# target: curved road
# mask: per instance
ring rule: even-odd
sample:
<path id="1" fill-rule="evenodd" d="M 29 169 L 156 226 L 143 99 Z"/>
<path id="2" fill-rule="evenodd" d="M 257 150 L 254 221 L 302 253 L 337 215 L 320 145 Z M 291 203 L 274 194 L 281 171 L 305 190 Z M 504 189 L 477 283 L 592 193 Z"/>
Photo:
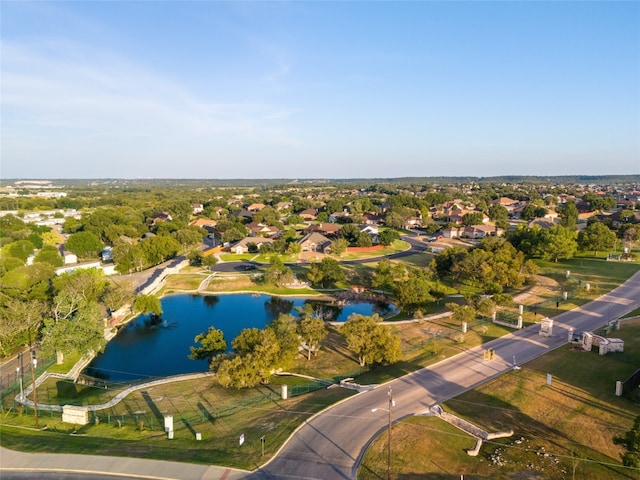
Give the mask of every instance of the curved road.
<path id="1" fill-rule="evenodd" d="M 322 480 L 355 478 L 358 465 L 370 441 L 388 426 L 388 411 L 382 410 L 388 406 L 387 386 L 392 388 L 395 401 L 393 416 L 395 421 L 407 416 L 426 412 L 432 406 L 455 396 L 513 368 L 513 362 L 524 363 L 566 343 L 570 327 L 577 332 L 594 330 L 611 320 L 622 316 L 640 305 L 640 271 L 622 285 L 611 292 L 581 307 L 554 317 L 554 335 L 549 338 L 538 336 L 539 325 L 535 325 L 515 332 L 390 382 L 381 387 L 358 394 L 326 410 L 305 422 L 270 462 L 257 471 L 247 474 L 235 471 L 236 478 Z M 157 471 L 149 466 L 149 474 L 167 478 L 222 478 L 208 475 L 199 476 L 202 466 L 183 465 L 180 476 L 173 477 L 162 462 L 157 462 Z M 496 351 L 496 358 L 489 362 L 483 360 L 482 350 L 491 347 Z M 4 449 L 2 457 L 3 469 L 12 467 L 11 456 Z M 81 459 L 88 457 L 76 456 Z"/>
<path id="2" fill-rule="evenodd" d="M 553 337 L 538 336 L 539 325 L 534 325 L 492 341 L 390 382 L 383 387 L 358 394 L 312 418 L 301 427 L 270 463 L 254 473 L 253 478 L 318 480 L 355 478 L 358 464 L 370 441 L 388 425 L 388 411 L 370 412 L 374 408 L 384 409 L 388 404 L 387 386 L 392 388 L 395 401 L 393 415 L 395 420 L 408 416 L 425 412 L 432 406 L 455 396 L 513 368 L 514 357 L 519 365 L 567 343 L 569 327 L 578 332 L 594 330 L 613 319 L 623 315 L 640 305 L 640 271 L 623 285 L 587 305 L 554 317 Z M 483 349 L 491 347 L 496 350 L 496 359 L 483 362 Z"/>

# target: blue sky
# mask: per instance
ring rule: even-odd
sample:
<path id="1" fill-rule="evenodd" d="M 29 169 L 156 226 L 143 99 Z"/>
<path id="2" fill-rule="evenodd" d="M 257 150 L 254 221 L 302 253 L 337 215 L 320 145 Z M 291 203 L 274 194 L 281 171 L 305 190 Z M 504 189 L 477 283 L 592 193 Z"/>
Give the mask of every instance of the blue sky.
<path id="1" fill-rule="evenodd" d="M 317 178 L 601 174 L 640 174 L 640 2 L 594 1 L 552 2 L 425 2 L 309 2 L 159 2 L 19 2 L 1 1 L 1 178 Z"/>

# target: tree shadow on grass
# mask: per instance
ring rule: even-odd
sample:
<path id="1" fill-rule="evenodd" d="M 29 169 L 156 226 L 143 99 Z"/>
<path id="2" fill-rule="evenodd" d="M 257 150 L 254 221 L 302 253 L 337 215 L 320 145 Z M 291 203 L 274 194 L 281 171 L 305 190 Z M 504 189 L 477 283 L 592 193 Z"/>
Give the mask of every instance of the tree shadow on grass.
<path id="1" fill-rule="evenodd" d="M 155 403 L 147 391 L 142 391 L 141 394 L 142 397 L 153 414 L 159 422 L 162 422 L 164 418 L 164 414 L 158 409 Z"/>

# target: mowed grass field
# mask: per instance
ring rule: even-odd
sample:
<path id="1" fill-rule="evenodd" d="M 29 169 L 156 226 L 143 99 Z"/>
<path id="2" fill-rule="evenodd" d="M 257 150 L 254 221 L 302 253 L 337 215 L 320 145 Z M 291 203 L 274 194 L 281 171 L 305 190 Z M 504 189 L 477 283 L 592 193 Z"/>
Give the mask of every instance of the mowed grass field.
<path id="1" fill-rule="evenodd" d="M 413 417 L 395 424 L 392 431 L 392 479 L 459 479 L 462 474 L 467 479 L 640 479 L 640 471 L 621 467 L 620 456 L 623 450 L 612 442 L 614 437 L 624 435 L 640 412 L 640 396 L 615 397 L 615 381 L 625 379 L 640 367 L 640 320 L 630 320 L 623 323 L 621 330 L 610 335 L 625 340 L 625 352 L 599 356 L 597 351 L 587 352 L 564 346 L 523 366 L 521 370 L 508 373 L 445 403 L 443 409 L 470 421 L 488 432 L 515 431 L 512 437 L 485 442 L 477 458 L 467 455 L 466 450 L 474 447 L 476 439 L 434 417 Z M 387 437 L 385 431 L 372 445 L 365 457 L 358 476 L 359 480 L 386 478 L 387 460 Z M 547 386 L 547 373 L 552 375 L 552 384 Z"/>

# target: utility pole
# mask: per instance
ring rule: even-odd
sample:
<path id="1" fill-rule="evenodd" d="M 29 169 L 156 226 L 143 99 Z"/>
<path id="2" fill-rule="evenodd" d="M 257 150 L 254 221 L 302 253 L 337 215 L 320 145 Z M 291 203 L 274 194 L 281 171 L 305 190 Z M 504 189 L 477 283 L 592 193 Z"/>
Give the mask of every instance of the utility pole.
<path id="1" fill-rule="evenodd" d="M 32 360 L 33 360 L 32 377 L 32 386 L 34 397 L 34 405 L 35 427 L 39 427 L 37 396 L 36 375 L 35 371 L 37 367 L 37 359 L 35 350 L 31 350 Z"/>
<path id="2" fill-rule="evenodd" d="M 395 404 L 392 393 L 391 386 L 388 389 L 388 399 L 389 403 L 388 408 L 388 457 L 387 476 L 387 480 L 391 480 L 391 469 L 392 435 L 392 409 Z"/>

